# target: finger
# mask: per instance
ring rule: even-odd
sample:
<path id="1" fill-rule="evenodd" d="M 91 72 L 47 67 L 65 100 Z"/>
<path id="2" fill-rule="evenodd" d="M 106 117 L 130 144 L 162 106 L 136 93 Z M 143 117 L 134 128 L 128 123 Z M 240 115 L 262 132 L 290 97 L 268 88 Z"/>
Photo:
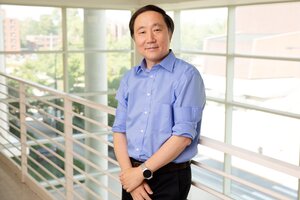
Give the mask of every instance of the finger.
<path id="1" fill-rule="evenodd" d="M 132 186 L 125 185 L 123 186 L 127 188 L 125 190 L 127 191 L 125 192 L 131 193 L 135 188 L 130 187 Z"/>
<path id="2" fill-rule="evenodd" d="M 130 193 L 134 190 L 130 188 L 129 188 L 125 190 L 129 193 Z"/>
<path id="3" fill-rule="evenodd" d="M 148 194 L 147 193 L 143 193 L 142 195 L 144 200 L 152 200 Z"/>
<path id="4" fill-rule="evenodd" d="M 153 194 L 153 192 L 148 184 L 144 182 L 143 185 L 145 189 L 148 194 Z"/>
<path id="5" fill-rule="evenodd" d="M 134 200 L 144 200 L 144 198 L 142 194 L 140 194 L 137 190 L 136 192 L 132 192 L 131 195 L 133 199 Z"/>

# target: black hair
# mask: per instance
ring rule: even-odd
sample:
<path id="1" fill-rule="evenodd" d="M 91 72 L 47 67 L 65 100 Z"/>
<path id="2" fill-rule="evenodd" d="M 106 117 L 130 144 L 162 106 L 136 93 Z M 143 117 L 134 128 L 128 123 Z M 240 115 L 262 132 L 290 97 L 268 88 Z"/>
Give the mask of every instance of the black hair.
<path id="1" fill-rule="evenodd" d="M 166 13 L 163 9 L 157 6 L 153 5 L 147 5 L 145 6 L 140 8 L 136 11 L 135 12 L 132 16 L 130 20 L 129 25 L 130 32 L 132 39 L 134 36 L 134 24 L 137 17 L 141 14 L 147 11 L 154 11 L 160 13 L 162 15 L 165 22 L 168 28 L 169 32 L 171 32 L 171 36 L 173 34 L 174 30 L 174 23 L 171 17 L 168 15 Z"/>

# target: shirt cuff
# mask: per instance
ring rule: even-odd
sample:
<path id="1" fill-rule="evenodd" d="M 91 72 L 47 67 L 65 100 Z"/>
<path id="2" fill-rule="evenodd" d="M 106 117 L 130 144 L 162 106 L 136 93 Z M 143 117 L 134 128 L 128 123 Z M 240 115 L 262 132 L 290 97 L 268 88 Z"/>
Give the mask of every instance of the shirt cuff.
<path id="1" fill-rule="evenodd" d="M 174 120 L 175 124 L 172 129 L 173 131 L 173 135 L 178 135 L 188 137 L 192 139 L 193 139 L 197 136 L 198 132 L 198 124 L 201 120 L 202 116 L 202 111 L 203 109 L 199 107 L 175 107 L 174 110 Z"/>
<path id="2" fill-rule="evenodd" d="M 115 132 L 126 132 L 126 112 L 123 112 L 118 109 L 117 108 L 116 113 L 114 123 L 112 127 L 112 131 Z"/>
<path id="3" fill-rule="evenodd" d="M 192 139 L 193 140 L 195 138 L 198 133 L 197 132 L 197 123 L 184 123 L 180 124 L 175 124 L 175 125 L 172 129 L 172 135 L 187 137 Z"/>

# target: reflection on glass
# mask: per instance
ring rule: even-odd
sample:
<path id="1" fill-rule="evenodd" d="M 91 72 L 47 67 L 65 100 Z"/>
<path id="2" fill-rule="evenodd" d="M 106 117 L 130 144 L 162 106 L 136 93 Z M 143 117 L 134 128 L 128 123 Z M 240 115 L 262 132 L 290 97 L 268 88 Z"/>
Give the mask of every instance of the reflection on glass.
<path id="1" fill-rule="evenodd" d="M 224 140 L 225 119 L 225 106 L 222 104 L 209 101 L 207 101 L 206 104 L 203 114 L 201 129 L 201 135 L 223 142 Z"/>
<path id="2" fill-rule="evenodd" d="M 279 4 L 257 5 L 245 6 L 237 7 L 235 15 L 236 15 L 236 52 L 239 53 L 276 56 L 295 57 L 300 57 L 300 24 L 298 19 L 300 18 L 300 2 L 296 3 L 283 3 Z"/>
<path id="3" fill-rule="evenodd" d="M 214 52 L 225 53 L 226 49 L 227 12 L 227 8 L 216 8 L 212 9 L 207 9 L 187 10 L 181 11 L 181 25 L 180 29 L 181 33 L 181 48 L 187 50 L 194 50 L 199 51 Z"/>
<path id="4" fill-rule="evenodd" d="M 236 101 L 240 101 L 265 107 L 289 112 L 300 113 L 300 107 L 298 106 L 300 101 L 300 70 L 299 63 L 295 62 L 271 60 L 238 58 L 235 62 L 234 97 Z"/>
<path id="5" fill-rule="evenodd" d="M 233 144 L 251 151 L 255 152 L 284 161 L 290 163 L 297 165 L 299 164 L 299 145 L 300 137 L 299 133 L 300 127 L 300 120 L 268 113 L 247 109 L 235 108 L 233 115 L 233 133 L 232 131 Z"/>
<path id="6" fill-rule="evenodd" d="M 220 98 L 224 98 L 225 96 L 226 76 L 225 78 L 226 68 L 226 61 L 225 57 L 217 56 L 207 56 L 192 54 L 181 54 L 180 57 L 194 65 L 199 71 L 204 81 L 207 95 Z"/>
<path id="7" fill-rule="evenodd" d="M 248 181 L 248 182 L 256 184 L 271 191 L 281 195 L 285 196 L 289 199 L 293 199 L 296 200 L 297 194 L 297 186 L 298 180 L 295 178 L 282 173 L 272 169 L 241 159 L 234 157 L 232 159 L 232 169 L 231 171 L 233 175 Z M 267 194 L 257 190 L 253 188 L 239 183 L 232 180 L 231 185 L 232 190 L 231 191 L 233 196 L 238 196 L 242 200 L 248 200 L 250 196 L 252 199 L 276 199 Z"/>

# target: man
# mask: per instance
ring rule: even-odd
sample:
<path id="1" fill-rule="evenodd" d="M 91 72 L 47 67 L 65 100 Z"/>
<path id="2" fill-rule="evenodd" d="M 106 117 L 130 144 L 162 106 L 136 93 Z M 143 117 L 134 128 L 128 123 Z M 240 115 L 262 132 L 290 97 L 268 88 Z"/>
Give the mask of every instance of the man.
<path id="1" fill-rule="evenodd" d="M 188 63 L 175 57 L 174 53 L 169 49 L 172 35 L 174 30 L 174 23 L 164 10 L 154 5 L 147 5 L 137 10 L 132 17 L 129 24 L 131 35 L 139 52 L 144 58 L 140 64 L 124 75 L 116 96 L 118 103 L 115 120 L 113 127 L 115 153 L 121 169 L 120 180 L 123 187 L 122 194 L 122 200 L 132 199 L 137 200 L 186 200 L 191 184 L 191 174 L 190 161 L 197 153 L 197 146 L 199 138 L 202 113 L 205 103 L 205 90 L 202 79 L 197 69 Z"/>

